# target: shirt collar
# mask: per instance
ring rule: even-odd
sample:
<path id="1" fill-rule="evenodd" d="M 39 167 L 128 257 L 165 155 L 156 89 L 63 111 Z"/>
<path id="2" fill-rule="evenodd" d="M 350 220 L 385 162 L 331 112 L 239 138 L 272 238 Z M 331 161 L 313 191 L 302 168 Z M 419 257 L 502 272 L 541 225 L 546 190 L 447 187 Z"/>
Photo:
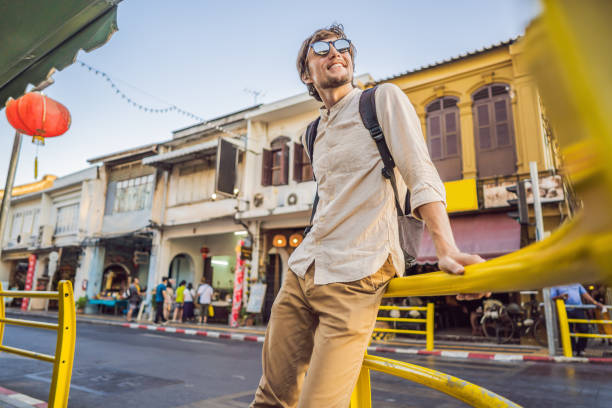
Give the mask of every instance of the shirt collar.
<path id="1" fill-rule="evenodd" d="M 328 119 L 332 114 L 336 113 L 346 105 L 361 91 L 359 88 L 355 87 L 341 99 L 328 110 L 324 105 L 320 109 L 320 114 L 323 119 Z"/>

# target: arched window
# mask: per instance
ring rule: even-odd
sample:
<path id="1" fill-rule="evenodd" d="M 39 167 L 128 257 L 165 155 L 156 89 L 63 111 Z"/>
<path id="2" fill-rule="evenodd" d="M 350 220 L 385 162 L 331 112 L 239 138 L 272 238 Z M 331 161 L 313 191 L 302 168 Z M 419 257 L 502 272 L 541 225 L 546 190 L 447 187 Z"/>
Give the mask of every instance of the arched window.
<path id="1" fill-rule="evenodd" d="M 492 84 L 478 90 L 472 96 L 474 104 L 473 108 L 478 177 L 485 177 L 511 175 L 516 172 L 516 157 L 510 97 L 510 87 L 505 84 Z"/>
<path id="2" fill-rule="evenodd" d="M 288 184 L 289 164 L 289 145 L 290 139 L 284 135 L 276 138 L 272 141 L 270 150 L 265 149 L 263 150 L 262 173 L 262 186 L 274 185 L 275 186 Z"/>
<path id="3" fill-rule="evenodd" d="M 449 181 L 462 179 L 461 148 L 459 117 L 459 111 L 457 105 L 457 99 L 450 97 L 444 97 L 434 101 L 428 105 L 426 109 L 427 115 L 427 141 L 430 155 L 443 181 Z"/>

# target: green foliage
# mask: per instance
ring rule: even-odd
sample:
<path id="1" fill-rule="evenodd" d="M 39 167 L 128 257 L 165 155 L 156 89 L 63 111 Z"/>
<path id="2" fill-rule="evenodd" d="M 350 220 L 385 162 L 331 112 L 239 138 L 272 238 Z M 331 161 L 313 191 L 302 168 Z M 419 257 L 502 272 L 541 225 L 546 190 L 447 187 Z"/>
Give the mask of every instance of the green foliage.
<path id="1" fill-rule="evenodd" d="M 86 296 L 82 296 L 76 300 L 75 305 L 77 309 L 84 309 L 87 303 L 88 298 Z"/>

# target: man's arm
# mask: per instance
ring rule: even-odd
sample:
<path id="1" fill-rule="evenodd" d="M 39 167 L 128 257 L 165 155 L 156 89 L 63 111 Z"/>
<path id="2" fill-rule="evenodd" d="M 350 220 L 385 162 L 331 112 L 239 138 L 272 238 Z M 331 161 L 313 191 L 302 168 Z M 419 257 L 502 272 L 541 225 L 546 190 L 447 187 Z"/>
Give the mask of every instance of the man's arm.
<path id="1" fill-rule="evenodd" d="M 418 207 L 417 211 L 424 221 L 427 227 L 435 247 L 439 262 L 438 262 L 440 269 L 451 274 L 462 275 L 465 271 L 464 266 L 485 261 L 478 255 L 463 253 L 458 249 L 455 242 L 447 213 L 442 202 L 431 202 Z"/>
<path id="2" fill-rule="evenodd" d="M 604 305 L 597 301 L 586 292 L 582 294 L 582 298 L 587 302 L 595 305 L 601 309 L 605 308 L 604 307 Z"/>

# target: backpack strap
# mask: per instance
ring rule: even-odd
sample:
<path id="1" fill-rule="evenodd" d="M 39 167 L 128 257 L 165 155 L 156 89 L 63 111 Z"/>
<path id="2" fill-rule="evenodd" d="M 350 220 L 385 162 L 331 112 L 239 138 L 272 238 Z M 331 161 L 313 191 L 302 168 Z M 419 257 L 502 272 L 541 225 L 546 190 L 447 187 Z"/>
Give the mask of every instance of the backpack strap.
<path id="1" fill-rule="evenodd" d="M 317 130 L 320 119 L 319 117 L 309 124 L 306 131 L 306 141 L 308 156 L 312 165 L 313 162 L 314 144 L 317 134 Z M 310 219 L 309 226 L 304 229 L 304 235 L 308 234 L 308 233 L 312 227 L 313 220 L 315 215 L 319 199 L 318 190 L 318 184 L 317 189 L 314 200 Z M 316 177 L 313 169 L 313 177 L 316 183 Z"/>
<path id="2" fill-rule="evenodd" d="M 402 211 L 398 195 L 397 185 L 394 170 L 395 164 L 392 156 L 385 141 L 384 135 L 379 123 L 376 112 L 375 97 L 375 93 L 377 86 L 364 90 L 360 96 L 359 107 L 360 114 L 365 127 L 367 128 L 375 142 L 383 162 L 382 176 L 390 180 L 394 193 L 395 199 L 395 203 L 398 216 L 402 216 L 405 214 L 410 214 L 409 195 L 409 191 L 405 201 L 406 211 Z"/>

